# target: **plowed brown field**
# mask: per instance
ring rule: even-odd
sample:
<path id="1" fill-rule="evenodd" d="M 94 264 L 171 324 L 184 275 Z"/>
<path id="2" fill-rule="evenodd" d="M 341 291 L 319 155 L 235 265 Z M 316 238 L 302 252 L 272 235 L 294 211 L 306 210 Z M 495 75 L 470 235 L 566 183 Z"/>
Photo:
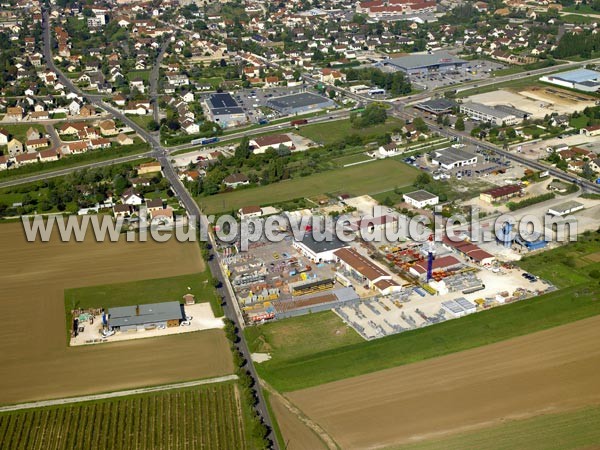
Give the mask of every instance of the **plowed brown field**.
<path id="1" fill-rule="evenodd" d="M 530 417 L 546 412 L 558 412 L 600 402 L 600 316 L 483 347 L 400 367 L 293 392 L 287 395 L 302 411 L 319 424 L 345 449 L 384 447 L 423 440 L 495 424 L 504 420 Z"/>
<path id="2" fill-rule="evenodd" d="M 3 253 L 3 262 L 0 274 L 0 386 L 0 403 L 11 403 L 84 394 L 217 376 L 231 373 L 233 369 L 229 348 L 222 330 L 213 330 L 172 336 L 77 348 L 67 348 L 65 334 L 64 289 L 68 288 L 172 276 L 201 272 L 204 266 L 196 243 L 178 243 L 173 240 L 167 243 L 148 242 L 144 243 L 96 243 L 91 238 L 81 243 L 62 243 L 57 240 L 47 243 L 26 243 L 20 222 L 0 225 L 0 247 Z"/>

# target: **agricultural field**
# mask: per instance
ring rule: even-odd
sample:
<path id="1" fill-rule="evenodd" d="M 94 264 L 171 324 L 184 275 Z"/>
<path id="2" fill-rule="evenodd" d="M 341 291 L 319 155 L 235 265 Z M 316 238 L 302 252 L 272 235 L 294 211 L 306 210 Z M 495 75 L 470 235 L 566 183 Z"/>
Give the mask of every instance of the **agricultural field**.
<path id="1" fill-rule="evenodd" d="M 565 450 L 589 448 L 596 448 L 600 440 L 600 406 L 595 406 L 574 411 L 552 414 L 546 414 L 528 419 L 516 420 L 511 420 L 494 427 L 488 427 L 472 432 L 462 433 L 442 439 L 434 439 L 419 443 L 400 446 L 394 450 L 462 450 L 466 448 L 484 448 L 488 450 L 505 450 L 517 448 L 532 448 L 550 450 Z"/>
<path id="2" fill-rule="evenodd" d="M 278 341 L 270 336 L 270 329 L 265 327 L 246 332 L 252 351 L 269 351 L 273 356 L 271 360 L 256 365 L 261 377 L 281 392 L 293 391 L 400 366 L 490 344 L 584 319 L 600 314 L 600 286 L 583 284 L 534 298 L 481 312 L 432 326 L 374 340 L 348 344 L 342 340 L 334 347 L 325 348 L 315 344 L 313 350 L 308 345 L 298 350 L 289 348 L 293 343 L 335 331 L 326 320 L 314 320 L 318 315 L 305 316 L 305 327 L 290 327 L 286 336 Z M 286 321 L 281 321 L 280 327 L 285 328 Z"/>
<path id="3" fill-rule="evenodd" d="M 359 129 L 353 128 L 349 119 L 333 122 L 335 123 L 328 122 L 316 124 L 310 124 L 302 126 L 296 133 L 323 145 L 329 144 L 341 140 L 349 135 L 358 135 L 362 137 L 373 135 L 374 136 L 392 132 L 395 129 L 401 129 L 403 122 L 395 118 L 388 118 L 387 123 Z"/>
<path id="4" fill-rule="evenodd" d="M 442 438 L 449 435 L 499 425 L 505 420 L 534 417 L 547 412 L 560 413 L 600 404 L 600 387 L 597 382 L 597 370 L 600 365 L 600 315 L 574 323 L 454 354 L 298 391 L 286 395 L 305 414 L 324 428 L 342 449 L 391 447 L 403 444 Z M 595 445 L 600 443 L 597 438 L 589 437 Z M 365 360 L 353 359 L 355 364 L 365 363 Z M 508 448 L 524 448 L 520 443 Z M 463 448 L 487 448 L 487 446 Z"/>
<path id="5" fill-rule="evenodd" d="M 104 400 L 6 413 L 0 413 L 0 447 L 5 450 L 25 448 L 29 450 L 64 449 L 107 450 L 134 449 L 138 450 L 215 448 L 236 450 L 246 448 L 244 429 L 241 419 L 239 397 L 236 384 L 228 383 Z"/>
<path id="6" fill-rule="evenodd" d="M 418 173 L 417 169 L 400 162 L 392 160 L 387 161 L 379 160 L 370 163 L 328 171 L 258 187 L 238 190 L 206 197 L 197 198 L 197 202 L 206 213 L 220 213 L 235 210 L 248 205 L 264 205 L 287 201 L 297 198 L 310 197 L 327 193 L 336 193 L 343 192 L 352 195 L 360 195 L 379 192 L 392 189 L 396 186 L 412 184 Z"/>
<path id="7" fill-rule="evenodd" d="M 102 345 L 70 348 L 65 343 L 65 289 L 79 288 L 201 273 L 206 270 L 197 243 L 178 243 L 174 239 L 165 243 L 139 242 L 96 243 L 90 235 L 82 242 L 61 243 L 56 236 L 47 243 L 26 243 L 21 223 L 0 224 L 0 246 L 11 256 L 10 263 L 3 265 L 3 289 L 0 313 L 5 319 L 0 334 L 0 352 L 3 356 L 0 372 L 0 405 L 43 399 L 58 398 L 220 376 L 232 373 L 233 367 L 229 345 L 222 330 L 212 330 Z M 154 301 L 155 293 L 147 300 Z"/>

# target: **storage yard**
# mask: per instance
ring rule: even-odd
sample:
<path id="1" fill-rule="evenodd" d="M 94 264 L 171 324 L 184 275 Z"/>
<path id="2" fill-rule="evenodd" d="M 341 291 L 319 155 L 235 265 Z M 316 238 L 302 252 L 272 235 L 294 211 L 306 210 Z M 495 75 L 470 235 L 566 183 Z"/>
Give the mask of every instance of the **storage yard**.
<path id="1" fill-rule="evenodd" d="M 145 243 L 96 243 L 91 237 L 80 243 L 62 243 L 57 238 L 47 243 L 27 243 L 24 237 L 21 222 L 0 225 L 0 246 L 12 254 L 11 261 L 4 269 L 4 283 L 0 312 L 7 320 L 0 334 L 0 351 L 4 357 L 0 372 L 0 380 L 4 387 L 0 395 L 0 403 L 14 403 L 33 400 L 63 397 L 149 385 L 159 384 L 231 374 L 233 368 L 228 344 L 222 330 L 210 330 L 151 339 L 142 339 L 106 345 L 72 348 L 67 347 L 65 326 L 64 291 L 68 288 L 102 285 L 108 281 L 116 283 L 202 272 L 205 268 L 196 242 L 181 244 L 173 240 L 160 244 L 150 240 Z"/>
<path id="2" fill-rule="evenodd" d="M 438 243 L 419 243 L 410 241 L 376 247 L 359 238 L 362 232 L 372 231 L 357 223 L 349 226 L 357 238 L 351 243 L 339 241 L 317 242 L 307 233 L 301 241 L 296 241 L 290 231 L 280 242 L 259 241 L 251 244 L 247 252 L 238 252 L 234 245 L 221 248 L 221 262 L 227 274 L 247 322 L 256 324 L 321 311 L 332 310 L 365 339 L 370 340 L 438 323 L 468 314 L 539 295 L 556 289 L 551 284 L 510 265 L 497 262 L 493 254 L 468 241 L 453 242 L 447 239 Z M 380 217 L 373 221 L 381 231 L 394 226 L 397 219 L 391 214 Z M 432 255 L 431 270 L 428 266 L 430 251 Z"/>

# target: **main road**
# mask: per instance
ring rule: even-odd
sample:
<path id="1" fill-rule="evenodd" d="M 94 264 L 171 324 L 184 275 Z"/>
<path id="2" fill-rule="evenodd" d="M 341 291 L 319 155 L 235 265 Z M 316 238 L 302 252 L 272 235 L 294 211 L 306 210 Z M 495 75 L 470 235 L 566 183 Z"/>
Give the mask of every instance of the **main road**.
<path id="1" fill-rule="evenodd" d="M 50 28 L 48 11 L 46 8 L 43 13 L 43 54 L 49 69 L 55 72 L 62 83 L 72 92 L 76 93 L 84 98 L 91 104 L 105 110 L 133 129 L 143 139 L 150 145 L 152 150 L 148 153 L 157 159 L 161 164 L 164 176 L 168 179 L 177 197 L 186 209 L 191 218 L 196 218 L 199 222 L 200 229 L 208 230 L 208 221 L 177 175 L 169 160 L 167 151 L 161 147 L 158 136 L 151 134 L 126 116 L 120 111 L 106 103 L 97 96 L 89 95 L 83 92 L 76 86 L 55 66 L 52 56 Z M 270 431 L 269 438 L 273 444 L 273 448 L 280 449 L 274 432 L 272 423 L 254 365 L 244 335 L 240 332 L 240 341 L 235 345 L 247 361 L 247 369 L 256 382 L 254 387 L 257 392 L 258 402 L 255 408 Z M 243 325 L 240 321 L 240 316 L 237 312 L 237 306 L 236 299 L 231 296 L 227 290 L 221 290 L 225 303 L 224 309 L 226 316 L 234 322 L 239 329 L 243 330 Z M 221 281 L 224 285 L 225 280 L 221 267 L 213 257 L 209 262 L 209 267 L 213 276 Z M 215 245 L 214 237 L 208 232 L 211 245 Z"/>

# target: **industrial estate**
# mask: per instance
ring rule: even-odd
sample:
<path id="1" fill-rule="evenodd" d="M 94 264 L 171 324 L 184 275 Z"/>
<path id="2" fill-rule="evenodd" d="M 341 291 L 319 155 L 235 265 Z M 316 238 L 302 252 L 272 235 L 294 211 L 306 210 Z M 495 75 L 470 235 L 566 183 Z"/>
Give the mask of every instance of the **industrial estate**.
<path id="1" fill-rule="evenodd" d="M 8 0 L 0 5 L 0 244 L 5 253 L 0 311 L 6 319 L 0 334 L 0 449 L 465 449 L 586 449 L 600 446 L 600 124 L 600 5 L 587 1 L 332 0 L 275 2 L 266 1 Z"/>

